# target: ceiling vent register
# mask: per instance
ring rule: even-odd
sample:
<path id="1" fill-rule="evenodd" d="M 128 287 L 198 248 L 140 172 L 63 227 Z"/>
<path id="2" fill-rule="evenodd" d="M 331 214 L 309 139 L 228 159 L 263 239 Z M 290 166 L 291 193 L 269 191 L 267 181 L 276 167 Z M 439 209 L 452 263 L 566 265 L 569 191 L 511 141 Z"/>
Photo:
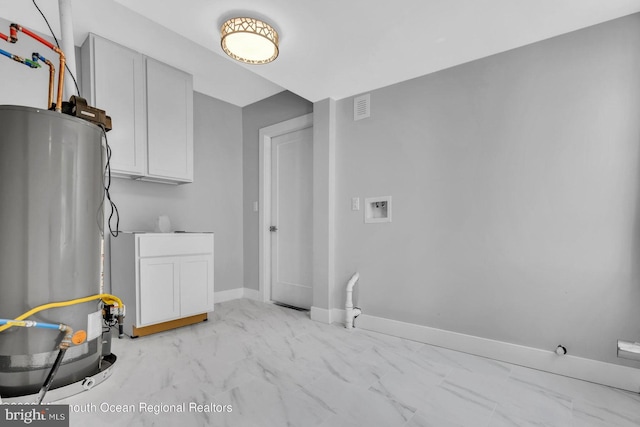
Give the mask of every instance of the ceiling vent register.
<path id="1" fill-rule="evenodd" d="M 354 121 L 355 121 L 370 117 L 370 94 L 365 94 L 367 95 L 362 95 L 354 98 Z"/>

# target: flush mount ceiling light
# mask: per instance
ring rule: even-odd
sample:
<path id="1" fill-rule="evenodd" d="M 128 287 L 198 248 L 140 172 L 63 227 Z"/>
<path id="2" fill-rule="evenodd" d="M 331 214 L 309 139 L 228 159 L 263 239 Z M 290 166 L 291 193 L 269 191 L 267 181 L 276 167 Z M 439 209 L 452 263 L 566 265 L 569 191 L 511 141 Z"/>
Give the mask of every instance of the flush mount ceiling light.
<path id="1" fill-rule="evenodd" d="M 241 17 L 228 19 L 222 26 L 221 31 L 221 47 L 227 54 L 236 60 L 250 64 L 266 64 L 276 59 L 279 53 L 278 44 L 278 35 L 275 29 L 265 22 L 253 18 Z"/>

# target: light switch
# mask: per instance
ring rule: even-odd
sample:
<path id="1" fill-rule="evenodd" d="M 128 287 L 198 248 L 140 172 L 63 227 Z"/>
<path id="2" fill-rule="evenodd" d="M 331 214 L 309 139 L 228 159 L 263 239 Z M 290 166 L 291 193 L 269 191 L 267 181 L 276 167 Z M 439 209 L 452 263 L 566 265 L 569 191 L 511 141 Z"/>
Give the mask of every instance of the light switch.
<path id="1" fill-rule="evenodd" d="M 354 211 L 358 211 L 360 208 L 360 201 L 359 197 L 353 197 L 351 203 L 351 209 Z"/>
<path id="2" fill-rule="evenodd" d="M 258 212 L 258 201 L 254 201 L 253 204 L 253 210 L 254 212 Z"/>

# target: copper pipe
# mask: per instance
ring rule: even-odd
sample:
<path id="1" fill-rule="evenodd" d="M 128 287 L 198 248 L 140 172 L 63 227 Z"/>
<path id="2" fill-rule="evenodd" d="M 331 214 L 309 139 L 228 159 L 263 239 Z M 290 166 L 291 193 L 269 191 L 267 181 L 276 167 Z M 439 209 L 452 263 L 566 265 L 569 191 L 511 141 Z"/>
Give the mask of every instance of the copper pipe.
<path id="1" fill-rule="evenodd" d="M 10 42 L 14 42 L 17 41 L 17 32 L 20 31 L 28 35 L 51 49 L 59 55 L 60 59 L 60 64 L 58 80 L 58 88 L 55 111 L 60 112 L 62 111 L 62 102 L 65 68 L 65 56 L 61 49 L 41 37 L 28 29 L 14 23 L 10 24 Z"/>
<path id="2" fill-rule="evenodd" d="M 47 109 L 51 108 L 53 101 L 54 84 L 55 70 L 53 63 L 49 60 L 48 59 L 44 62 L 49 66 L 49 85 L 48 100 Z"/>
<path id="3" fill-rule="evenodd" d="M 57 99 L 56 104 L 55 111 L 61 112 L 62 108 L 62 102 L 64 81 L 65 67 L 65 56 L 61 49 L 54 46 L 53 50 L 60 55 L 60 63 L 58 77 L 58 86 Z"/>
<path id="4" fill-rule="evenodd" d="M 38 60 L 39 61 L 44 62 L 49 68 L 49 83 L 48 98 L 47 109 L 53 109 L 53 96 L 54 86 L 55 68 L 52 62 L 41 55 L 37 52 L 33 52 L 32 55 L 33 60 L 36 64 Z"/>

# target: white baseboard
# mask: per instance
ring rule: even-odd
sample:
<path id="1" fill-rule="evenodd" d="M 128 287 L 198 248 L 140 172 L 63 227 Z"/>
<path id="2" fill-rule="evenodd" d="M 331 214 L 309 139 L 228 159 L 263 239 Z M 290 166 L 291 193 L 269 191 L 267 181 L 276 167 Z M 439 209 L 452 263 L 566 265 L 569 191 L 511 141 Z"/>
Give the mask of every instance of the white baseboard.
<path id="1" fill-rule="evenodd" d="M 262 301 L 262 296 L 260 292 L 256 290 L 248 288 L 237 288 L 229 290 L 214 292 L 214 303 L 220 303 L 243 298 L 250 299 L 258 301 Z"/>
<path id="2" fill-rule="evenodd" d="M 331 314 L 331 310 L 326 309 L 312 306 L 310 310 L 310 317 L 312 320 L 328 324 L 330 325 L 332 316 Z"/>
<path id="3" fill-rule="evenodd" d="M 345 318 L 345 309 L 326 309 L 312 306 L 310 312 L 310 316 L 312 320 L 320 322 L 329 324 L 334 323 L 340 323 L 344 324 Z"/>
<path id="4" fill-rule="evenodd" d="M 243 298 L 249 299 L 262 302 L 263 301 L 263 297 L 260 291 L 254 289 L 246 288 L 242 288 L 244 289 Z"/>
<path id="5" fill-rule="evenodd" d="M 242 298 L 244 293 L 244 288 L 237 288 L 229 290 L 214 292 L 214 303 L 220 303 L 229 301 Z"/>
<path id="6" fill-rule="evenodd" d="M 640 389 L 640 369 L 633 368 L 569 355 L 559 356 L 553 351 L 548 351 L 459 333 L 367 315 L 361 315 L 356 320 L 356 327 L 395 336 L 510 363 L 591 382 L 639 393 Z"/>

